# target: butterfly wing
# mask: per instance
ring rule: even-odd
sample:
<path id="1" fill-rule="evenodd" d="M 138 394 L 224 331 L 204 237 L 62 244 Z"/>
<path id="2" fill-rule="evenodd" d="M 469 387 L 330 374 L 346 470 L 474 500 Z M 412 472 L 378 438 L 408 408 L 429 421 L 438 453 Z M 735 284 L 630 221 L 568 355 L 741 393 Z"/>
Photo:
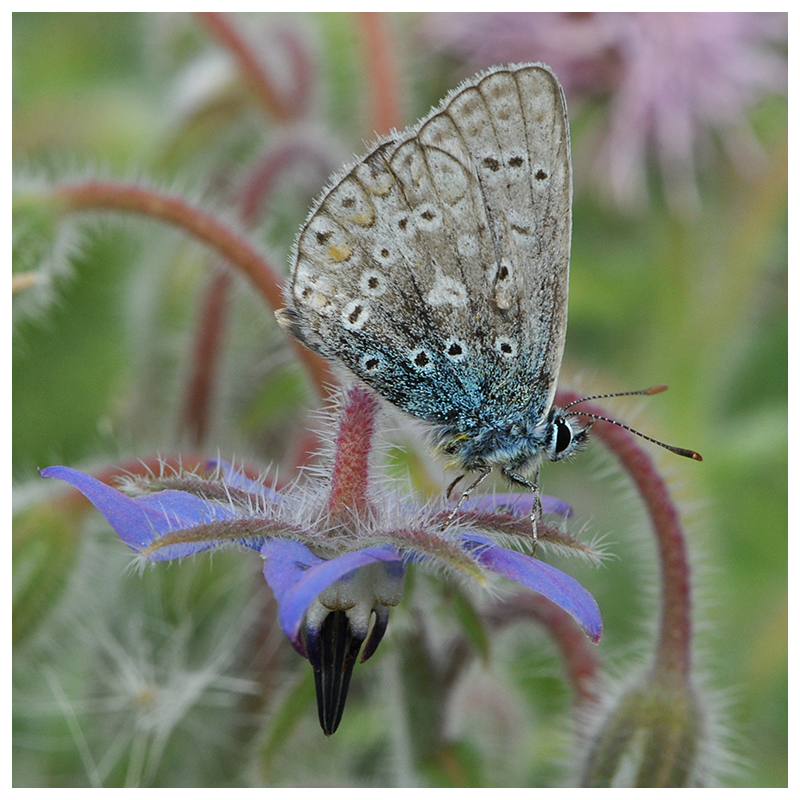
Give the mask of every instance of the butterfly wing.
<path id="1" fill-rule="evenodd" d="M 339 360 L 382 395 L 410 414 L 467 431 L 482 423 L 525 416 L 542 419 L 552 403 L 565 339 L 571 215 L 571 180 L 568 127 L 563 92 L 552 71 L 540 64 L 496 68 L 460 86 L 418 124 L 379 144 L 333 182 L 316 203 L 297 240 L 286 309 L 279 318 L 291 333 L 322 355 Z"/>

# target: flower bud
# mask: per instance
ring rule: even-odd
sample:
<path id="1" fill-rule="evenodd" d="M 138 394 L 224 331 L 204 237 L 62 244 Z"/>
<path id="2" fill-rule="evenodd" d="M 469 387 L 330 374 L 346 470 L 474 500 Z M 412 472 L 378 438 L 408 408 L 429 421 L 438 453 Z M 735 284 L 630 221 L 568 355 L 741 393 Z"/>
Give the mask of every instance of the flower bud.
<path id="1" fill-rule="evenodd" d="M 581 784 L 588 787 L 632 786 L 639 787 L 684 787 L 697 785 L 697 767 L 703 734 L 704 720 L 694 691 L 688 683 L 660 680 L 650 677 L 646 682 L 624 693 L 617 704 L 603 720 L 590 740 Z"/>

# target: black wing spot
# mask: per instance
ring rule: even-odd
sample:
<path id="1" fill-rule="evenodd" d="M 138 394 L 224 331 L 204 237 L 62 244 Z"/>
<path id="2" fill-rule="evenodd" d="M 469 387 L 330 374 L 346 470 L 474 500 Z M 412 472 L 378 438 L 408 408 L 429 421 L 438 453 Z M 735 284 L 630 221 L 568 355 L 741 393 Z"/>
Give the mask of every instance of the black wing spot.
<path id="1" fill-rule="evenodd" d="M 351 324 L 355 324 L 357 322 L 363 311 L 363 306 L 359 305 L 356 305 L 353 310 L 348 316 L 348 320 Z"/>

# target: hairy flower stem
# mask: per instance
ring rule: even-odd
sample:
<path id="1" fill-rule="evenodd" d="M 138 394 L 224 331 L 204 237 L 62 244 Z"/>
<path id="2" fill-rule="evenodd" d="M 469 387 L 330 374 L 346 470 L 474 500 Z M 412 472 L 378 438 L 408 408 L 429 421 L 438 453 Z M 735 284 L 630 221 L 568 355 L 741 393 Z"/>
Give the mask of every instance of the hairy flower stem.
<path id="1" fill-rule="evenodd" d="M 346 403 L 340 416 L 334 463 L 331 475 L 328 511 L 332 520 L 346 521 L 354 517 L 362 517 L 368 514 L 369 502 L 367 492 L 369 481 L 369 460 L 375 428 L 375 419 L 379 408 L 377 398 L 361 385 L 354 385 L 347 395 Z"/>
<path id="2" fill-rule="evenodd" d="M 64 204 L 65 210 L 70 212 L 89 211 L 122 211 L 141 214 L 177 226 L 214 249 L 248 277 L 271 309 L 283 307 L 282 282 L 273 268 L 240 234 L 211 215 L 191 205 L 179 196 L 166 195 L 145 187 L 109 181 L 90 180 L 82 183 L 61 185 L 54 192 Z M 335 380 L 327 363 L 304 347 L 296 343 L 295 349 L 321 396 L 327 397 Z"/>
<path id="3" fill-rule="evenodd" d="M 698 760 L 705 727 L 704 715 L 692 681 L 692 630 L 691 579 L 685 540 L 677 509 L 663 480 L 632 433 L 604 421 L 596 421 L 592 431 L 610 448 L 633 479 L 651 519 L 657 545 L 661 576 L 661 614 L 654 656 L 648 672 L 628 688 L 609 708 L 600 725 L 582 746 L 584 762 L 580 785 L 598 787 L 629 785 L 640 787 L 678 787 L 696 785 L 698 781 Z M 603 411 L 586 404 L 580 407 L 588 413 L 604 416 Z M 570 402 L 575 396 L 558 397 L 558 402 Z"/>
<path id="4" fill-rule="evenodd" d="M 571 686 L 574 692 L 576 708 L 598 701 L 596 683 L 599 670 L 598 658 L 595 649 L 569 615 L 545 597 L 537 594 L 519 592 L 497 602 L 486 616 L 488 624 L 493 629 L 511 624 L 523 618 L 532 619 L 544 627 L 559 650 Z"/>
<path id="5" fill-rule="evenodd" d="M 231 278 L 231 274 L 225 270 L 218 270 L 214 276 L 206 291 L 201 311 L 201 320 L 193 343 L 192 370 L 187 393 L 184 422 L 194 444 L 202 443 L 208 430 L 214 385 L 222 342 Z"/>
<path id="6" fill-rule="evenodd" d="M 392 38 L 387 31 L 387 23 L 385 15 L 374 12 L 360 12 L 358 16 L 366 50 L 366 68 L 364 72 L 371 84 L 370 108 L 372 109 L 372 126 L 377 134 L 384 135 L 403 124 L 398 93 L 399 84 L 395 67 L 392 57 Z"/>
<path id="7" fill-rule="evenodd" d="M 68 211 L 123 211 L 142 214 L 182 228 L 195 238 L 210 246 L 231 262 L 248 277 L 272 308 L 280 308 L 283 304 L 280 278 L 273 268 L 241 235 L 206 212 L 191 205 L 180 196 L 164 194 L 142 186 L 108 181 L 89 180 L 83 183 L 62 185 L 56 189 L 56 195 L 63 200 Z"/>
<path id="8" fill-rule="evenodd" d="M 289 52 L 295 77 L 295 85 L 292 91 L 282 93 L 275 85 L 271 77 L 265 69 L 255 50 L 231 23 L 226 15 L 218 12 L 198 12 L 196 16 L 204 24 L 207 29 L 230 53 L 258 99 L 260 104 L 270 116 L 284 121 L 299 117 L 305 109 L 309 95 L 310 66 L 304 52 L 292 37 L 285 35 L 283 41 Z"/>
<path id="9" fill-rule="evenodd" d="M 621 428 L 598 420 L 591 431 L 605 443 L 618 459 L 634 481 L 651 519 L 658 549 L 661 578 L 662 604 L 657 646 L 653 667 L 655 675 L 670 675 L 679 680 L 686 680 L 691 672 L 692 613 L 690 570 L 687 555 L 686 544 L 677 509 L 663 480 L 656 470 L 652 461 L 631 433 Z M 569 402 L 579 397 L 571 393 L 559 393 L 558 403 Z M 586 404 L 581 409 L 594 414 L 603 415 L 603 410 Z"/>

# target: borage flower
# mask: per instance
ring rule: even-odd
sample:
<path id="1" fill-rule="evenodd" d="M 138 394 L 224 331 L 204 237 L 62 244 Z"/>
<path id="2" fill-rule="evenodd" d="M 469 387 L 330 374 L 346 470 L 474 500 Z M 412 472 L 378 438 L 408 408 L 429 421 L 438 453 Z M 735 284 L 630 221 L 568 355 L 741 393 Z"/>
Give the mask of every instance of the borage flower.
<path id="1" fill-rule="evenodd" d="M 403 501 L 370 480 L 369 460 L 378 401 L 361 386 L 350 389 L 340 417 L 331 469 L 322 485 L 295 483 L 279 491 L 251 479 L 224 462 L 209 462 L 207 473 L 181 472 L 135 480 L 136 496 L 130 496 L 82 472 L 63 466 L 48 467 L 40 472 L 43 477 L 61 479 L 79 490 L 102 513 L 123 541 L 148 561 L 174 559 L 224 545 L 237 544 L 259 551 L 264 559 L 264 575 L 278 602 L 280 625 L 296 650 L 309 660 L 314 670 L 320 723 L 327 736 L 339 726 L 354 665 L 360 651 L 362 663 L 374 653 L 386 630 L 390 608 L 400 603 L 407 566 L 411 563 L 433 566 L 486 584 L 491 572 L 535 590 L 569 613 L 595 643 L 600 638 L 602 626 L 598 607 L 591 595 L 570 576 L 524 553 L 498 544 L 492 536 L 509 540 L 530 538 L 531 496 L 499 495 L 469 500 L 451 517 L 452 510 L 420 507 Z M 576 540 L 543 524 L 537 530 L 542 541 L 585 550 Z M 564 504 L 543 497 L 544 512 L 565 513 Z"/>

